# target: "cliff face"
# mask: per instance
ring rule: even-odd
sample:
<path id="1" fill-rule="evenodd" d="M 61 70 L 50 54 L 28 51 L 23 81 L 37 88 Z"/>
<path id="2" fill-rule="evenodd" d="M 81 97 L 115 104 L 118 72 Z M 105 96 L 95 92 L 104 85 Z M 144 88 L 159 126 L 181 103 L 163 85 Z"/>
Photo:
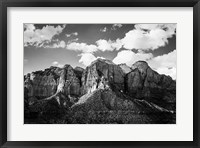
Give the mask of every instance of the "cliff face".
<path id="1" fill-rule="evenodd" d="M 171 77 L 163 75 L 161 75 L 151 69 L 146 62 L 142 61 L 139 61 L 134 64 L 131 66 L 132 71 L 126 75 L 125 81 L 127 86 L 126 85 L 127 90 L 126 90 L 129 95 L 138 99 L 145 99 L 145 100 L 164 105 L 166 108 L 167 103 L 175 103 L 176 101 L 176 83 Z"/>
<path id="2" fill-rule="evenodd" d="M 85 69 L 79 67 L 73 68 L 69 65 L 66 64 L 63 68 L 53 67 L 48 68 L 43 71 L 39 71 L 33 72 L 24 76 L 24 86 L 25 108 L 25 116 L 32 117 L 31 113 L 36 113 L 39 118 L 49 117 L 44 123 L 49 122 L 53 115 L 55 114 L 55 119 L 60 121 L 60 118 L 66 118 L 65 116 L 69 116 L 66 122 L 71 123 L 87 123 L 89 122 L 94 123 L 98 122 L 103 123 L 114 123 L 113 119 L 119 120 L 124 123 L 144 123 L 148 122 L 155 123 L 160 123 L 162 119 L 165 120 L 163 114 L 156 117 L 155 116 L 139 115 L 142 114 L 159 113 L 170 114 L 170 119 L 176 110 L 176 82 L 168 76 L 158 74 L 158 73 L 150 68 L 147 63 L 143 61 L 139 61 L 135 63 L 130 67 L 124 64 L 117 65 L 110 61 L 105 59 L 98 59 L 92 63 Z M 100 111 L 103 115 L 101 115 L 102 121 L 100 122 L 98 118 Z M 163 122 L 172 122 L 171 118 L 170 121 L 162 121 Z M 109 113 L 104 116 L 105 112 Z M 135 118 L 139 119 L 136 122 Z"/>
<path id="3" fill-rule="evenodd" d="M 97 60 L 93 62 L 90 66 L 87 67 L 83 74 L 82 79 L 82 86 L 83 86 L 82 90 L 82 94 L 93 92 L 95 90 L 99 88 L 110 88 L 118 90 L 124 90 L 124 74 L 121 68 L 110 61 L 102 59 L 97 59 Z"/>
<path id="4" fill-rule="evenodd" d="M 47 69 L 44 70 L 46 71 L 37 71 L 30 74 L 27 74 L 25 77 L 24 86 L 27 91 L 27 96 L 30 97 L 36 97 L 39 99 L 41 99 L 52 96 L 53 95 L 56 93 L 61 92 L 66 96 L 70 95 L 75 96 L 79 96 L 80 94 L 80 84 L 81 84 L 80 80 L 76 74 L 75 73 L 73 69 L 70 65 L 65 65 L 63 68 L 51 67 Z"/>

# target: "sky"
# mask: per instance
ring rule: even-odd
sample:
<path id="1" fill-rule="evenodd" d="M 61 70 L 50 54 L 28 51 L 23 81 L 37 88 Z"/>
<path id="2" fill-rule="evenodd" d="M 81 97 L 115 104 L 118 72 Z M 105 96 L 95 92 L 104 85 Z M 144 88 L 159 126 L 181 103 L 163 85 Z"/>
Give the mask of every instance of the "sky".
<path id="1" fill-rule="evenodd" d="M 140 60 L 146 61 L 152 69 L 161 74 L 170 75 L 175 81 L 176 77 L 176 24 L 24 24 L 24 74 L 39 70 L 43 70 L 51 66 L 61 67 L 66 64 L 69 64 L 73 67 L 79 66 L 84 68 L 89 65 L 98 58 L 103 58 L 111 60 L 116 64 L 126 63 L 129 66 Z"/>

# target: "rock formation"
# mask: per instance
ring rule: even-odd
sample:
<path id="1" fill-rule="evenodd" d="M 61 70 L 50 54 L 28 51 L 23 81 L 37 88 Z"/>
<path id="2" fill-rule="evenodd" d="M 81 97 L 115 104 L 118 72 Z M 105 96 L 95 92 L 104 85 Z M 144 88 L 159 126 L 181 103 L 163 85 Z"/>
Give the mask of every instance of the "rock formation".
<path id="1" fill-rule="evenodd" d="M 124 63 L 122 64 L 117 65 L 122 69 L 125 74 L 129 73 L 130 71 L 131 73 L 131 68 Z"/>
<path id="2" fill-rule="evenodd" d="M 139 61 L 134 64 L 131 66 L 132 71 L 128 73 L 125 77 L 126 89 L 126 91 L 129 95 L 134 97 L 138 99 L 145 99 L 145 100 L 153 102 L 160 105 L 164 107 L 167 107 L 168 103 L 175 103 L 176 101 L 176 83 L 171 77 L 163 75 L 161 75 L 151 69 L 146 62 L 142 61 Z"/>
<path id="3" fill-rule="evenodd" d="M 105 88 L 110 87 L 113 89 L 119 90 L 124 90 L 124 74 L 121 68 L 112 62 L 108 60 L 102 59 L 97 59 L 97 60 L 93 62 L 90 66 L 87 67 L 83 74 L 82 79 L 82 86 L 83 86 L 82 90 L 82 94 L 89 93 L 99 88 Z"/>
<path id="4" fill-rule="evenodd" d="M 25 76 L 24 87 L 28 90 L 27 95 L 28 93 L 28 97 L 36 97 L 39 99 L 40 99 L 52 96 L 53 95 L 56 93 L 61 92 L 65 95 L 67 96 L 70 95 L 75 96 L 79 96 L 80 92 L 80 85 L 81 83 L 79 77 L 78 79 L 78 75 L 76 75 L 74 69 L 69 65 L 65 65 L 63 68 L 53 67 L 48 68 L 43 71 L 37 71 L 30 74 L 28 74 Z"/>
<path id="5" fill-rule="evenodd" d="M 97 59 L 84 69 L 80 67 L 73 68 L 69 65 L 65 64 L 63 68 L 53 67 L 48 68 L 43 71 L 39 71 L 33 72 L 24 76 L 24 87 L 25 109 L 25 123 L 32 123 L 32 117 L 36 123 L 104 123 L 175 123 L 174 118 L 176 110 L 176 82 L 168 76 L 158 74 L 158 73 L 150 68 L 147 63 L 143 61 L 139 61 L 135 63 L 130 67 L 124 64 L 116 65 L 111 61 L 104 59 Z"/>

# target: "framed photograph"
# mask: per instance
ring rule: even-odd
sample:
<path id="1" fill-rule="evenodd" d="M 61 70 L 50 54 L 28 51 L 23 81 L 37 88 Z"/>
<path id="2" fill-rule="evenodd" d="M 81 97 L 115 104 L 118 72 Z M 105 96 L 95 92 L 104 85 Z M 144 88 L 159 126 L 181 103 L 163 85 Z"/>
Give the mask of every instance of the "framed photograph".
<path id="1" fill-rule="evenodd" d="M 97 1 L 86 0 L 82 1 L 78 0 L 40 0 L 32 0 L 28 1 L 18 0 L 7 0 L 0 3 L 1 10 L 0 69 L 0 77 L 1 83 L 0 96 L 0 133 L 1 147 L 79 147 L 171 147 L 200 147 L 199 126 L 199 66 L 199 18 L 200 2 L 196 0 L 166 0 L 160 1 L 156 0 L 108 1 L 101 0 Z"/>

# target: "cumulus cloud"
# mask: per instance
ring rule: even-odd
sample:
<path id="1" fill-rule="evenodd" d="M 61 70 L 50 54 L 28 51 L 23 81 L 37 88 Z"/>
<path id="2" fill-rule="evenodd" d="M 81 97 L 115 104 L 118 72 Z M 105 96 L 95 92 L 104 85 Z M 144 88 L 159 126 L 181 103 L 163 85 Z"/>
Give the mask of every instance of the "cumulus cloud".
<path id="1" fill-rule="evenodd" d="M 78 32 L 75 32 L 70 34 L 66 34 L 65 33 L 66 37 L 77 36 L 78 34 Z"/>
<path id="2" fill-rule="evenodd" d="M 60 62 L 55 61 L 51 63 L 53 64 L 51 65 L 62 68 L 64 65 L 59 63 Z"/>
<path id="3" fill-rule="evenodd" d="M 101 40 L 96 41 L 96 44 L 92 44 L 88 45 L 87 43 L 77 43 L 78 38 L 76 39 L 72 40 L 71 39 L 68 43 L 66 47 L 69 50 L 79 51 L 85 53 L 93 53 L 99 50 L 100 51 L 109 51 L 118 50 L 122 47 L 122 43 L 120 39 L 118 39 L 115 41 L 108 40 L 108 41 L 104 39 L 99 39 Z"/>
<path id="4" fill-rule="evenodd" d="M 118 50 L 123 47 L 124 48 L 129 50 L 133 49 L 140 50 L 154 50 L 164 46 L 168 43 L 168 39 L 175 35 L 176 31 L 176 24 L 137 24 L 133 30 L 131 30 L 125 34 L 125 37 L 121 39 L 118 38 L 117 40 L 113 41 L 109 40 L 101 39 L 97 41 L 96 42 L 97 45 L 99 50 L 104 51 L 109 51 Z M 114 24 L 113 27 L 122 27 L 122 25 L 120 24 Z"/>
<path id="5" fill-rule="evenodd" d="M 107 28 L 105 27 L 99 30 L 102 32 L 106 32 L 107 30 Z"/>
<path id="6" fill-rule="evenodd" d="M 108 50 L 109 51 L 113 51 L 114 50 L 112 46 L 112 41 L 109 40 L 109 41 L 102 39 L 101 39 L 97 41 L 96 42 L 99 50 L 104 51 Z"/>
<path id="7" fill-rule="evenodd" d="M 24 32 L 24 46 L 26 46 L 30 45 L 38 47 L 39 46 L 43 45 L 43 42 L 50 42 L 52 40 L 53 36 L 60 34 L 65 27 L 65 25 L 61 26 L 59 25 L 55 27 L 53 26 L 47 25 L 45 26 L 41 29 L 36 29 L 35 25 L 33 24 L 25 24 L 24 27 L 25 31 Z"/>
<path id="8" fill-rule="evenodd" d="M 116 39 L 116 41 L 114 42 L 112 42 L 112 47 L 116 49 L 117 50 L 119 50 L 122 46 L 123 44 L 121 40 L 120 39 Z"/>
<path id="9" fill-rule="evenodd" d="M 91 53 L 83 53 L 78 56 L 82 56 L 81 57 L 79 61 L 79 62 L 86 66 L 88 66 L 94 61 L 99 58 L 104 59 L 106 58 L 100 57 L 96 57 Z"/>
<path id="10" fill-rule="evenodd" d="M 65 48 L 66 45 L 64 41 L 63 40 L 57 43 L 55 43 L 51 46 L 47 46 L 44 48 Z"/>
<path id="11" fill-rule="evenodd" d="M 83 53 L 80 55 L 81 57 L 79 61 L 81 63 L 86 66 L 90 65 L 95 59 L 96 61 L 96 58 L 93 54 L 89 53 Z"/>
<path id="12" fill-rule="evenodd" d="M 167 75 L 171 77 L 175 80 L 176 78 L 176 50 L 175 50 L 171 52 L 170 53 L 155 57 L 150 53 L 146 53 L 139 51 L 141 52 L 136 53 L 130 50 L 124 50 L 119 52 L 118 52 L 117 56 L 113 59 L 113 62 L 116 64 L 126 63 L 129 67 L 130 66 L 136 62 L 140 60 L 147 61 L 150 67 L 154 70 L 161 74 L 163 74 Z"/>
<path id="13" fill-rule="evenodd" d="M 155 57 L 148 61 L 148 62 L 150 66 L 151 67 L 159 73 L 162 74 L 168 75 L 172 77 L 174 79 L 176 79 L 176 59 L 177 53 L 175 49 L 174 51 L 170 52 L 170 53 Z"/>
<path id="14" fill-rule="evenodd" d="M 122 24 L 113 24 L 111 28 L 111 30 L 116 30 L 117 28 L 121 28 L 122 26 Z"/>
<path id="15" fill-rule="evenodd" d="M 132 30 L 127 33 L 123 39 L 121 39 L 123 44 L 123 47 L 127 49 L 131 49 L 148 50 L 154 50 L 159 48 L 160 47 L 165 46 L 168 42 L 168 38 L 170 38 L 175 34 L 176 30 L 176 24 L 137 24 L 136 26 L 135 24 L 135 29 Z"/>
<path id="16" fill-rule="evenodd" d="M 112 51 L 116 49 L 117 50 L 119 50 L 122 46 L 121 40 L 119 39 L 118 39 L 115 41 L 107 40 L 109 41 L 102 39 L 101 39 L 97 41 L 96 42 L 98 49 L 104 52 L 105 51 Z"/>
<path id="17" fill-rule="evenodd" d="M 130 50 L 135 49 L 139 51 L 148 50 L 154 50 L 166 45 L 168 42 L 168 38 L 171 38 L 176 32 L 176 24 L 137 24 L 134 29 L 126 33 L 124 38 L 120 39 L 119 38 L 114 41 L 110 40 L 100 39 L 96 41 L 96 45 L 94 44 L 88 45 L 85 43 L 76 43 L 76 41 L 72 42 L 68 42 L 71 44 L 68 44 L 67 49 L 83 51 L 82 52 L 92 53 L 97 51 L 98 50 L 105 52 L 103 51 L 109 51 L 118 50 L 122 48 Z M 115 24 L 111 27 L 117 27 L 119 28 L 123 26 L 120 24 Z"/>
<path id="18" fill-rule="evenodd" d="M 69 50 L 80 51 L 84 53 L 92 53 L 96 51 L 97 51 L 97 46 L 95 45 L 91 45 L 93 44 L 89 45 L 85 43 L 79 43 L 73 42 L 71 43 L 70 43 L 65 47 Z"/>
<path id="19" fill-rule="evenodd" d="M 157 71 L 158 73 L 170 76 L 173 80 L 176 80 L 176 68 L 175 67 L 169 68 L 171 69 L 164 67 L 162 68 L 158 68 Z"/>
<path id="20" fill-rule="evenodd" d="M 113 59 L 113 62 L 116 64 L 120 64 L 125 63 L 129 66 L 130 66 L 134 63 L 140 60 L 142 60 L 147 61 L 147 60 L 152 58 L 154 56 L 150 53 L 144 53 L 140 52 L 136 53 L 130 50 L 125 50 L 118 52 L 117 56 Z"/>

